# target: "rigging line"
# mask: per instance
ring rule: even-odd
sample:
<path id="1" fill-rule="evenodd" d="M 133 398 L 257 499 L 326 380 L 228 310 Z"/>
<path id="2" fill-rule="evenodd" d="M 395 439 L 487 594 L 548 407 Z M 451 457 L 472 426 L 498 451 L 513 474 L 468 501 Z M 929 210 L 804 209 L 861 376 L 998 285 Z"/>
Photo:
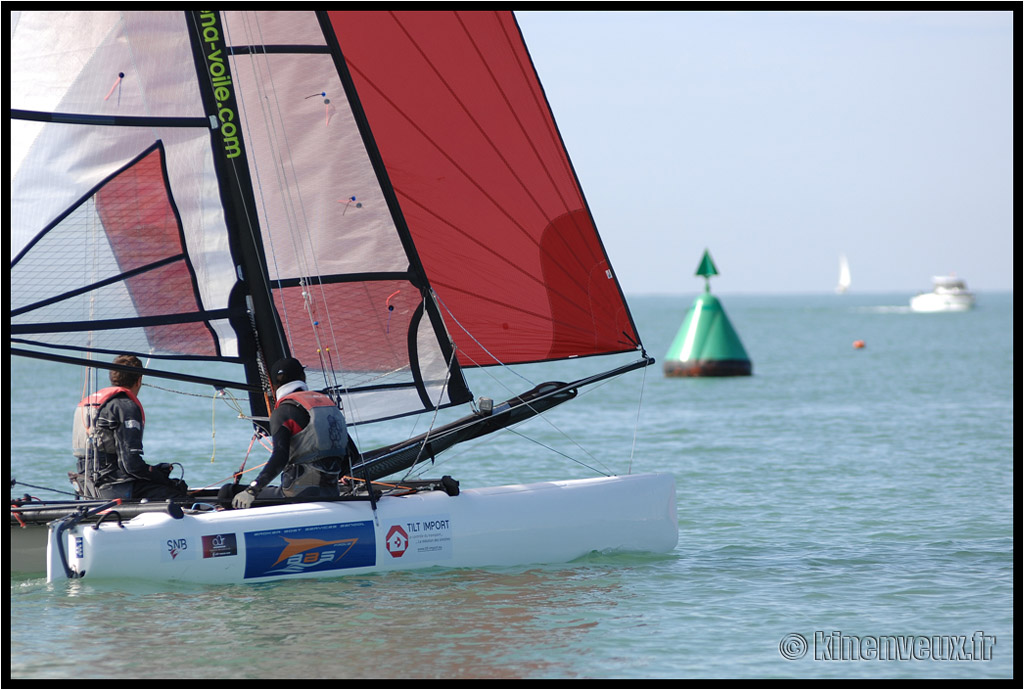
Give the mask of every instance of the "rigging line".
<path id="1" fill-rule="evenodd" d="M 416 464 L 420 459 L 428 441 L 430 432 L 434 429 L 444 395 L 451 377 L 451 369 L 455 359 L 456 348 L 453 345 L 451 355 L 447 365 L 445 381 L 442 387 L 437 401 L 434 406 L 434 412 L 429 426 L 427 431 L 424 435 L 423 441 L 417 455 L 416 459 L 406 472 L 405 477 L 407 478 Z"/>
<path id="2" fill-rule="evenodd" d="M 610 470 L 602 470 L 591 466 L 551 446 L 518 431 L 518 427 L 526 423 L 525 421 L 514 426 L 502 428 L 499 432 L 510 433 L 563 457 L 600 475 L 610 476 Z M 421 463 L 419 472 L 413 477 L 405 476 L 401 481 L 408 481 L 420 478 L 427 471 L 444 465 L 486 442 L 482 437 L 461 445 L 461 452 L 455 453 L 450 453 L 446 456 L 428 465 Z"/>
<path id="3" fill-rule="evenodd" d="M 261 238 L 254 235 L 258 228 L 258 218 L 253 220 L 248 204 L 242 203 L 242 212 L 245 218 L 250 240 L 253 246 L 258 247 L 262 246 Z M 233 168 L 236 178 L 241 179 L 243 173 L 248 173 L 248 170 L 241 171 L 239 158 L 249 158 L 245 156 L 227 160 L 226 164 Z M 256 252 L 254 257 L 259 269 L 264 275 L 269 275 L 261 252 Z M 287 351 L 284 333 L 275 328 L 281 351 Z M 194 13 L 188 13 L 193 21 L 197 35 L 202 35 L 201 29 Z M 267 285 L 268 292 L 266 296 L 270 304 L 273 305 L 273 295 L 269 293 L 269 285 Z M 241 89 L 235 89 L 236 98 L 242 99 Z M 207 74 L 210 87 L 213 88 L 212 75 Z M 225 36 L 229 35 L 229 28 L 225 23 L 224 28 Z M 253 276 L 245 276 L 251 287 Z M 262 355 L 262 350 L 258 351 Z M 268 367 L 270 363 L 266 363 Z"/>
<path id="4" fill-rule="evenodd" d="M 301 211 L 303 208 L 289 142 L 273 73 L 272 67 L 263 37 L 262 26 L 257 12 L 243 12 L 247 35 L 256 39 L 261 48 L 251 53 L 254 79 L 257 85 L 257 93 L 261 94 L 258 100 L 271 145 L 269 153 L 275 160 L 273 167 L 284 208 L 287 221 L 287 232 L 302 273 L 309 275 L 306 258 L 302 251 L 298 232 L 299 228 L 297 208 Z M 295 193 L 299 197 L 298 204 L 292 197 L 292 189 L 283 173 L 285 162 L 291 162 Z M 258 65 L 265 71 L 266 79 L 261 79 L 257 73 Z M 303 224 L 308 234 L 309 224 L 305 220 Z M 271 111 L 276 109 L 276 121 Z"/>
<path id="5" fill-rule="evenodd" d="M 341 352 L 332 318 L 332 312 L 318 264 L 317 253 L 312 244 L 312 234 L 305 203 L 302 199 L 301 191 L 296 183 L 294 192 L 298 200 L 297 207 L 309 246 L 305 248 L 297 228 L 291 228 L 292 242 L 302 275 L 299 281 L 304 308 L 308 318 L 317 353 L 320 359 L 320 368 L 324 378 L 325 387 L 345 390 L 349 389 L 346 383 L 339 387 L 338 373 L 333 363 L 333 352 Z M 286 157 L 292 168 L 294 178 L 298 179 L 294 169 L 294 158 Z M 318 287 L 319 296 L 322 307 L 317 304 L 314 286 Z M 324 325 L 330 342 L 324 342 Z M 287 142 L 287 130 L 283 128 L 285 142 Z M 297 217 L 296 224 L 300 224 Z"/>
<path id="6" fill-rule="evenodd" d="M 233 411 L 237 413 L 237 418 L 242 419 L 252 419 L 251 415 L 247 415 L 236 397 L 227 388 L 216 388 L 216 392 L 212 395 L 208 394 L 183 391 L 175 389 L 160 386 L 150 383 L 143 383 L 143 387 L 161 391 L 172 394 L 199 398 L 210 399 L 215 407 L 218 399 L 223 400 L 226 405 Z"/>
<path id="7" fill-rule="evenodd" d="M 466 332 L 468 336 L 476 342 L 486 354 L 490 355 L 503 368 L 514 374 L 532 386 L 538 385 L 522 375 L 516 370 L 503 363 L 486 350 L 484 346 L 476 340 L 474 336 L 465 329 L 455 316 L 451 312 L 440 298 L 439 296 L 438 299 L 452 317 L 456 324 Z M 545 411 L 538 411 L 527 401 L 526 406 L 559 433 L 578 447 L 589 456 L 593 457 L 591 453 L 585 449 L 577 442 L 551 422 L 546 416 Z M 483 369 L 492 380 L 511 394 L 515 395 L 514 391 L 506 384 L 500 381 L 495 377 L 480 366 L 471 356 L 467 354 L 470 360 L 480 368 Z"/>
<path id="8" fill-rule="evenodd" d="M 98 212 L 87 216 L 85 232 L 88 239 L 88 243 L 92 248 L 92 259 L 86 269 L 91 272 L 91 281 L 95 282 L 98 274 L 99 238 L 105 236 Z M 86 366 L 84 372 L 82 401 L 99 390 L 98 373 L 93 367 Z M 92 431 L 98 410 L 91 405 L 81 405 L 82 421 L 86 429 Z M 86 477 L 95 471 L 96 455 L 87 451 L 83 469 Z M 95 292 L 91 292 L 87 301 L 88 309 L 87 321 L 92 322 L 95 318 L 97 296 Z M 95 332 L 91 330 L 86 333 L 86 345 L 88 349 L 85 356 L 86 360 L 90 361 L 94 358 L 91 349 L 94 344 Z M 91 432 L 86 441 L 87 445 L 92 441 Z M 94 212 L 96 203 L 94 197 L 91 201 Z"/>
<path id="9" fill-rule="evenodd" d="M 606 471 L 599 470 L 563 452 L 524 434 L 513 428 L 507 428 L 507 432 L 514 434 L 523 438 L 564 457 L 596 473 L 608 476 Z"/>
<path id="10" fill-rule="evenodd" d="M 320 358 L 325 387 L 338 388 L 338 376 L 331 357 L 332 347 L 335 352 L 341 352 L 333 324 L 332 312 L 318 263 L 317 252 L 312 243 L 313 235 L 300 189 L 296 183 L 294 192 L 298 199 L 297 207 L 301 220 L 301 224 L 305 229 L 305 243 L 297 228 L 291 228 L 292 243 L 302 276 L 299 281 L 304 308 L 308 318 L 317 351 Z M 325 326 L 330 342 L 325 342 L 321 326 Z M 287 158 L 293 170 L 293 176 L 298 179 L 294 169 L 294 158 Z M 318 306 L 316 296 L 318 291 L 322 306 Z M 340 387 L 347 390 L 347 384 Z M 283 137 L 287 142 L 287 133 Z M 295 222 L 299 225 L 299 218 Z M 320 289 L 315 291 L 314 286 Z"/>
<path id="11" fill-rule="evenodd" d="M 482 436 L 459 443 L 446 449 L 445 454 L 441 459 L 433 459 L 430 464 L 420 463 L 418 472 L 412 479 L 421 478 L 425 472 L 450 463 L 472 451 L 484 443 L 490 443 L 492 439 Z M 501 432 L 508 431 L 510 427 L 503 427 L 502 429 L 496 430 Z M 518 423 L 517 426 L 527 423 L 524 421 Z M 404 480 L 410 479 L 408 476 Z"/>
<path id="12" fill-rule="evenodd" d="M 218 395 L 213 395 L 189 392 L 163 387 L 148 383 L 143 383 L 143 387 L 183 396 L 203 398 L 216 398 Z"/>
<path id="13" fill-rule="evenodd" d="M 216 489 L 228 482 L 233 482 L 236 478 L 236 474 L 234 474 L 229 477 L 224 478 L 218 482 L 211 483 L 206 486 L 187 490 L 192 495 L 205 490 Z M 266 465 L 266 462 L 259 465 L 246 469 L 240 468 L 237 474 L 239 478 L 244 474 L 260 469 Z"/>
<path id="14" fill-rule="evenodd" d="M 640 417 L 646 381 L 647 367 L 643 367 L 643 375 L 641 383 L 639 399 L 637 405 L 637 412 L 634 426 L 632 443 L 629 462 L 627 468 L 627 474 L 632 474 L 632 463 L 634 458 L 636 445 L 638 436 Z"/>
<path id="15" fill-rule="evenodd" d="M 337 353 L 341 352 L 333 322 L 330 306 L 323 283 L 318 258 L 318 253 L 312 243 L 311 223 L 306 211 L 306 205 L 302 197 L 302 191 L 298 183 L 299 178 L 295 166 L 294 157 L 289 155 L 286 159 L 292 171 L 292 177 L 296 180 L 295 189 L 295 194 L 298 200 L 297 207 L 298 211 L 301 216 L 301 225 L 306 231 L 306 237 L 309 242 L 309 260 L 311 271 L 307 268 L 304 272 L 308 275 L 314 277 L 314 281 L 319 285 L 321 297 L 327 322 L 327 330 L 331 337 L 331 345 Z M 325 385 L 338 387 L 337 372 L 334 367 L 324 367 Z M 282 127 L 282 136 L 285 143 L 285 151 L 291 151 L 286 128 Z M 284 123 L 284 116 L 281 110 L 281 104 L 279 99 L 274 100 L 280 121 Z M 324 345 L 320 341 L 320 335 L 316 328 L 313 323 L 318 350 L 322 351 Z M 306 263 L 306 255 L 297 251 L 297 255 Z M 343 381 L 342 389 L 347 390 L 347 384 Z M 267 65 L 268 75 L 270 72 L 269 59 Z M 320 222 L 326 224 L 324 220 Z"/>
<path id="16" fill-rule="evenodd" d="M 396 368 L 381 374 L 371 379 L 365 379 L 363 382 L 364 385 L 376 380 L 384 379 L 398 372 L 408 368 L 412 364 Z M 406 433 L 409 438 L 415 435 L 415 431 L 418 426 L 420 419 L 419 413 L 413 413 L 412 420 L 412 428 Z M 442 392 L 434 406 L 434 417 L 436 418 L 438 409 L 441 407 L 444 395 L 444 388 L 442 388 Z M 424 315 L 428 309 L 426 303 L 427 296 L 421 294 L 421 303 Z M 451 359 L 447 366 L 446 376 L 450 379 Z M 402 359 L 393 348 L 389 352 L 395 356 L 395 359 Z M 380 316 L 375 311 L 375 317 L 377 320 L 377 325 L 380 326 Z M 455 352 L 454 343 L 452 343 L 452 357 L 455 357 Z M 369 293 L 368 286 L 364 285 L 364 292 Z M 388 299 L 395 296 L 396 292 L 391 295 Z M 390 311 L 387 318 L 390 322 Z M 357 408 L 353 403 L 353 411 Z M 428 429 L 433 427 L 433 419 L 431 425 Z M 390 339 L 388 339 L 388 344 L 390 348 Z M 445 389 L 447 386 L 447 378 L 446 378 Z"/>
<path id="17" fill-rule="evenodd" d="M 57 489 L 50 487 L 40 486 L 16 480 L 12 478 L 11 481 L 11 486 L 18 485 L 29 487 L 35 489 L 49 491 L 60 494 L 74 496 L 79 496 L 75 493 Z"/>
<path id="18" fill-rule="evenodd" d="M 535 416 L 542 420 L 565 439 L 598 464 L 605 465 L 605 463 L 591 453 L 588 449 L 584 447 L 575 439 L 548 418 L 548 414 L 549 410 L 538 412 Z M 596 386 L 578 394 L 581 397 L 592 394 L 611 381 L 609 380 L 599 382 Z M 533 409 L 531 405 L 529 409 Z"/>
<path id="19" fill-rule="evenodd" d="M 245 467 L 247 463 L 254 446 L 257 442 L 269 452 L 273 450 L 267 446 L 264 440 L 267 437 L 258 430 L 253 433 L 246 452 L 238 469 L 233 474 L 230 479 L 237 483 L 243 474 L 250 472 L 265 466 L 269 462 L 269 458 L 266 462 L 246 470 Z M 205 488 L 217 488 L 215 487 L 224 481 L 218 482 L 217 485 L 204 487 Z M 200 491 L 204 489 L 196 489 L 195 491 Z"/>
<path id="20" fill-rule="evenodd" d="M 585 448 L 576 442 L 563 431 L 559 429 L 545 417 L 545 421 L 553 428 L 577 447 L 581 451 L 600 465 L 605 466 L 604 462 L 597 458 Z M 580 395 L 587 395 L 596 392 L 596 390 L 610 381 L 610 379 L 600 379 L 594 383 L 599 383 L 600 385 L 593 387 Z M 446 458 L 440 461 L 435 461 L 431 463 L 430 468 L 442 464 L 446 462 L 454 456 L 457 457 L 463 453 L 449 453 Z M 528 420 L 523 420 L 513 426 L 520 429 Z M 464 452 L 467 447 L 475 447 L 475 443 L 468 443 L 462 446 Z M 467 426 L 471 426 L 476 422 L 471 422 Z M 546 413 L 540 413 L 539 416 L 544 416 Z M 586 466 L 585 463 L 580 462 L 579 464 Z M 607 471 L 611 474 L 611 469 Z"/>
<path id="21" fill-rule="evenodd" d="M 274 83 L 269 59 L 262 40 L 263 35 L 257 13 L 243 13 L 244 32 L 250 37 L 259 37 L 260 41 L 250 41 L 264 46 L 264 50 L 248 52 L 258 94 L 262 92 L 263 96 L 257 99 L 271 146 L 269 152 L 277 161 L 273 168 L 284 205 L 288 236 L 291 240 L 294 253 L 299 263 L 300 273 L 309 274 L 306 257 L 300 246 L 296 205 L 290 193 L 291 188 L 282 176 L 285 161 L 291 161 L 293 178 L 297 181 L 293 159 L 280 151 L 290 151 L 287 136 L 287 128 L 279 126 L 270 113 L 271 93 L 280 122 L 284 122 L 276 89 L 265 87 Z M 305 309 L 312 327 L 318 353 L 324 350 L 317 327 L 317 321 L 304 279 L 300 283 Z M 269 219 L 260 167 L 254 156 L 253 164 L 265 216 Z M 281 308 L 286 333 L 292 333 L 290 313 L 282 291 Z M 281 273 L 277 263 L 277 252 L 274 245 L 272 228 L 268 227 L 267 232 L 271 255 L 278 277 Z M 304 205 L 296 182 L 295 193 L 298 197 L 298 207 L 308 232 L 309 225 L 305 217 Z M 261 56 L 268 79 L 264 80 L 258 76 L 258 63 Z M 251 134 L 251 120 L 246 117 L 246 129 Z M 321 366 L 324 371 L 326 385 L 330 384 L 326 372 L 329 368 Z M 272 145 L 283 140 L 283 145 Z M 280 278 L 277 285 L 281 287 Z"/>
<path id="22" fill-rule="evenodd" d="M 305 218 L 304 207 L 297 182 L 298 178 L 294 166 L 294 158 L 290 155 L 291 148 L 287 134 L 287 127 L 283 126 L 285 121 L 275 84 L 275 80 L 258 12 L 243 12 L 248 36 L 258 39 L 259 50 L 253 50 L 253 71 L 256 75 L 257 58 L 261 58 L 263 68 L 268 76 L 266 80 L 257 78 L 258 91 L 264 95 L 258 99 L 271 140 L 279 143 L 271 148 L 270 153 L 276 157 L 275 171 L 278 185 L 285 203 L 288 228 L 297 260 L 303 265 L 307 259 L 300 249 L 300 244 L 297 239 L 299 226 L 304 226 L 308 234 L 309 224 Z M 294 182 L 294 193 L 298 198 L 297 205 L 292 198 L 292 188 L 281 174 L 286 161 L 290 164 Z M 298 224 L 296 208 L 302 213 L 303 222 Z M 271 107 L 276 110 L 277 120 L 271 114 Z M 308 275 L 308 269 L 304 265 L 300 270 Z"/>
<path id="23" fill-rule="evenodd" d="M 590 452 L 571 436 L 551 421 L 547 416 L 547 411 L 537 412 L 530 403 L 525 403 L 527 407 L 535 412 L 535 416 L 541 419 L 553 429 L 594 461 L 603 465 L 604 463 Z M 611 381 L 611 379 L 597 382 L 595 386 L 585 390 L 577 395 L 581 397 L 585 395 L 590 395 Z M 486 369 L 482 369 L 494 382 L 504 389 L 510 394 L 515 395 L 515 392 L 506 384 L 491 374 Z M 479 366 L 472 357 L 467 355 L 471 361 Z"/>
<path id="24" fill-rule="evenodd" d="M 462 325 L 439 296 L 437 298 L 458 326 L 487 354 L 505 369 L 514 374 L 532 386 L 537 385 L 514 369 L 505 364 L 496 358 Z M 595 462 L 600 462 L 588 450 L 584 448 L 574 439 L 548 419 L 545 412 L 538 412 L 527 402 L 527 407 L 533 411 L 556 431 L 579 448 L 583 452 L 595 460 Z M 515 394 L 513 390 L 484 369 L 485 373 L 500 386 L 513 395 Z M 473 363 L 480 366 L 470 355 L 466 354 Z"/>
<path id="25" fill-rule="evenodd" d="M 298 177 L 294 168 L 294 158 L 280 151 L 290 151 L 286 127 L 277 125 L 269 111 L 270 96 L 266 95 L 260 101 L 262 107 L 265 100 L 268 105 L 264 112 L 270 138 L 284 143 L 272 147 L 273 155 L 277 156 L 277 164 L 273 166 L 277 177 L 277 181 L 286 210 L 287 235 L 290 239 L 301 277 L 298 282 L 304 311 L 310 325 L 326 387 L 337 384 L 327 374 L 332 369 L 327 363 L 323 354 L 331 349 L 321 340 L 320 319 L 317 307 L 309 286 L 308 276 L 314 274 L 300 238 L 299 225 L 304 226 L 306 238 L 310 236 L 309 224 L 297 181 Z M 281 303 L 286 315 L 286 332 L 292 334 L 292 324 L 280 277 L 277 282 L 282 295 Z M 291 187 L 281 173 L 287 160 L 291 164 L 294 183 Z M 268 89 L 267 94 L 273 92 L 278 116 L 283 125 L 283 116 L 276 90 Z M 272 253 L 276 267 L 277 253 L 272 244 Z M 266 83 L 274 84 L 272 75 Z M 270 66 L 267 60 L 266 69 L 270 75 Z M 298 203 L 292 197 L 292 186 Z"/>
<path id="26" fill-rule="evenodd" d="M 509 367 L 492 353 L 467 329 L 462 324 L 440 296 L 435 293 L 435 298 L 445 309 L 455 323 L 476 345 L 496 363 L 505 368 Z M 518 372 L 510 369 L 511 372 L 532 386 L 536 384 Z M 480 363 L 474 361 L 474 365 L 481 366 Z"/>
<path id="27" fill-rule="evenodd" d="M 273 166 L 286 211 L 287 229 L 300 272 L 306 276 L 319 276 L 316 253 L 311 245 L 307 249 L 301 239 L 300 228 L 305 227 L 305 238 L 311 238 L 310 225 L 298 180 L 286 127 L 278 92 L 274 86 L 275 81 L 263 38 L 262 27 L 257 13 L 243 13 L 245 32 L 249 37 L 257 39 L 248 43 L 263 45 L 263 50 L 250 52 L 256 84 L 263 96 L 257 99 L 263 114 L 269 140 L 281 143 L 270 147 L 270 154 L 277 158 L 277 164 Z M 331 349 L 322 340 L 315 304 L 308 289 L 308 281 L 302 279 L 302 296 L 318 352 L 321 356 L 321 364 L 326 386 L 338 387 L 337 377 L 333 367 L 325 365 L 322 353 Z M 282 298 L 281 302 L 285 321 L 285 330 L 291 334 L 292 328 L 286 301 Z M 268 229 L 272 256 L 279 276 L 281 272 L 277 266 L 277 253 L 273 241 L 273 233 Z M 331 322 L 330 310 L 322 284 L 321 293 L 328 326 Z M 268 218 L 262 180 L 254 158 L 264 211 Z M 290 168 L 295 185 L 290 185 L 282 175 L 286 163 Z M 267 80 L 260 79 L 257 73 L 257 62 L 261 56 Z M 327 329 L 334 338 L 334 349 L 340 352 L 332 326 Z M 270 109 L 276 110 L 277 120 L 271 114 Z M 247 128 L 251 133 L 250 122 L 247 118 Z"/>
<path id="28" fill-rule="evenodd" d="M 551 421 L 547 416 L 547 412 L 543 412 L 538 416 L 553 429 L 557 432 L 595 462 L 603 466 L 606 464 L 583 446 L 574 438 Z M 604 381 L 598 382 L 596 386 L 579 393 L 579 397 L 591 395 L 604 386 L 610 383 L 610 379 Z"/>
<path id="29" fill-rule="evenodd" d="M 86 225 L 86 233 L 88 240 L 88 245 L 92 247 L 92 254 L 91 261 L 85 269 L 91 273 L 90 282 L 95 283 L 99 272 L 99 264 L 100 242 L 105 235 L 96 205 L 96 201 L 93 196 L 90 200 L 93 213 L 87 216 Z M 87 393 L 84 397 L 99 390 L 98 375 L 94 368 L 86 367 L 84 381 Z M 97 292 L 89 292 L 87 321 L 91 323 L 95 321 L 97 306 Z M 95 344 L 96 336 L 94 330 L 89 330 L 86 335 L 86 347 L 85 360 L 93 360 L 92 350 Z M 93 470 L 87 460 L 86 472 Z M 87 459 L 91 456 L 87 453 Z"/>
<path id="30" fill-rule="evenodd" d="M 263 193 L 262 168 L 255 159 L 255 151 L 253 151 L 254 160 L 252 164 L 256 187 L 260 190 L 259 201 L 263 208 L 264 216 L 269 219 L 270 215 L 266 206 L 266 198 Z M 250 57 L 248 62 L 252 71 L 254 84 L 256 84 L 258 109 L 263 110 L 263 100 L 259 95 L 262 84 L 256 65 L 258 50 L 247 53 Z M 274 247 L 273 234 L 268 226 L 266 234 L 270 252 L 270 258 L 274 263 L 275 272 L 280 276 L 280 271 L 277 262 L 277 253 Z M 251 107 L 246 105 L 246 93 L 244 89 L 236 89 L 236 97 L 241 105 L 239 116 Z M 252 125 L 252 118 L 244 116 L 244 124 L 248 137 L 249 143 L 255 141 Z M 289 313 L 286 305 L 282 303 L 281 310 L 284 330 L 289 331 Z M 242 32 L 247 37 L 252 37 L 252 31 L 248 29 L 246 15 L 243 11 Z M 229 43 L 236 43 L 231 37 L 231 22 L 224 22 L 224 31 Z M 238 69 L 238 76 L 241 76 L 242 59 L 237 59 Z M 262 238 L 254 238 L 254 241 L 262 241 Z M 251 45 L 254 41 L 245 41 Z M 271 146 L 271 153 L 276 148 Z M 266 271 L 266 266 L 260 268 Z M 268 367 L 273 363 L 267 362 Z M 264 122 L 268 121 L 265 115 Z"/>

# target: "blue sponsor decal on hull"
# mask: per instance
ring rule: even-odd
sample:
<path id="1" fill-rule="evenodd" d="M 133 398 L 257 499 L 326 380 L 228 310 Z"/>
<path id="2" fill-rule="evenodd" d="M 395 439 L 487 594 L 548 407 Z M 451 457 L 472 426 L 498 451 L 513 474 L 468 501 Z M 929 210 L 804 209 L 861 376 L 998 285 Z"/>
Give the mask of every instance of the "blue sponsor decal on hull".
<path id="1" fill-rule="evenodd" d="M 296 574 L 370 566 L 375 565 L 376 559 L 375 533 L 372 520 L 325 525 L 245 532 L 246 557 L 245 578 L 250 578 Z"/>

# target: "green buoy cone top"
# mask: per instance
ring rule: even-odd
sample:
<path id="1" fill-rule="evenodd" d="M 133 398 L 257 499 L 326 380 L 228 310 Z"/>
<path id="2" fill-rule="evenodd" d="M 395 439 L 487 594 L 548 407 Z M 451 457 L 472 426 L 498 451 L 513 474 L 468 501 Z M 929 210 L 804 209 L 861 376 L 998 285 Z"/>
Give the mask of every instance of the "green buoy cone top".
<path id="1" fill-rule="evenodd" d="M 712 259 L 708 250 L 706 249 L 704 253 L 695 275 L 702 276 L 707 279 L 714 275 L 718 275 L 718 271 Z"/>
<path id="2" fill-rule="evenodd" d="M 665 376 L 729 376 L 752 375 L 752 365 L 745 349 L 718 299 L 710 293 L 708 278 L 719 273 L 706 249 L 695 275 L 704 277 L 706 282 L 704 294 L 698 295 L 686 316 L 666 356 L 664 370 Z"/>

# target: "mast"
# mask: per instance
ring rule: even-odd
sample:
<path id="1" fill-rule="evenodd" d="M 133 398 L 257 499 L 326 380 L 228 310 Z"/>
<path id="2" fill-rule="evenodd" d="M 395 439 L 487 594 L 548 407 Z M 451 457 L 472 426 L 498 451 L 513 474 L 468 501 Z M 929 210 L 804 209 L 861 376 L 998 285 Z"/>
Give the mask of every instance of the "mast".
<path id="1" fill-rule="evenodd" d="M 290 354 L 282 325 L 273 301 L 266 265 L 242 128 L 237 121 L 239 110 L 220 13 L 212 11 L 188 11 L 186 15 L 199 87 L 205 110 L 214 126 L 211 130 L 213 159 L 219 181 L 232 255 L 235 259 L 238 282 L 230 297 L 230 305 L 249 317 L 234 317 L 231 322 L 238 337 L 239 355 L 244 363 L 247 381 L 266 391 L 269 383 L 266 371 L 273 362 Z M 250 392 L 250 406 L 255 416 L 270 415 L 263 392 Z"/>

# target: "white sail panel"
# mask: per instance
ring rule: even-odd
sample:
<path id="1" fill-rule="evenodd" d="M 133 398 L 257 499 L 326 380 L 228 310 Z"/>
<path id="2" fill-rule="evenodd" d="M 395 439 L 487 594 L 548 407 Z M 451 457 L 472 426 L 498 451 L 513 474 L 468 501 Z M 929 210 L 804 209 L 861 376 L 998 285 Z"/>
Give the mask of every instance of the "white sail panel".
<path id="1" fill-rule="evenodd" d="M 25 113 L 11 119 L 12 162 L 10 208 L 12 257 L 17 257 L 46 230 L 72 211 L 80 217 L 91 202 L 85 201 L 158 143 L 162 146 L 168 186 L 166 194 L 177 213 L 201 305 L 207 309 L 224 309 L 236 280 L 210 147 L 210 125 L 201 101 L 184 12 L 61 12 L 22 13 L 12 21 L 10 91 L 12 108 Z M 25 294 L 12 289 L 14 307 L 45 297 L 60 297 L 59 281 L 47 282 Z M 210 324 L 217 333 L 221 357 L 237 355 L 236 335 L 225 319 Z M 89 342 L 106 342 L 145 353 L 160 349 L 141 347 L 138 338 L 126 337 L 123 329 L 113 330 L 108 336 L 96 335 Z M 117 309 L 108 297 L 92 294 L 93 314 L 108 311 L 129 319 L 138 316 L 137 309 Z M 46 315 L 81 301 L 82 297 L 68 297 L 64 304 L 20 316 L 20 323 L 46 322 L 54 317 Z M 36 260 L 52 272 L 70 272 L 57 258 L 38 255 Z M 75 268 L 94 275 L 111 275 L 108 262 Z M 78 262 L 91 256 L 83 250 L 88 238 L 77 234 L 82 252 Z M 149 118 L 150 126 L 127 123 L 129 118 Z M 17 274 L 31 281 L 27 263 Z M 74 233 L 65 222 L 59 233 Z"/>
<path id="2" fill-rule="evenodd" d="M 259 45 L 249 52 L 232 57 L 232 78 L 237 89 L 243 132 L 251 169 L 271 280 L 308 276 L 407 270 L 409 263 L 333 62 L 330 54 L 303 52 L 271 53 L 275 45 Z M 234 47 L 247 46 L 267 33 L 274 35 L 273 23 L 282 13 L 243 13 L 249 19 L 243 22 L 231 12 L 227 32 Z M 300 41 L 299 51 L 324 43 L 318 26 L 316 36 L 290 35 L 290 45 Z M 247 31 L 237 29 L 240 22 Z"/>

